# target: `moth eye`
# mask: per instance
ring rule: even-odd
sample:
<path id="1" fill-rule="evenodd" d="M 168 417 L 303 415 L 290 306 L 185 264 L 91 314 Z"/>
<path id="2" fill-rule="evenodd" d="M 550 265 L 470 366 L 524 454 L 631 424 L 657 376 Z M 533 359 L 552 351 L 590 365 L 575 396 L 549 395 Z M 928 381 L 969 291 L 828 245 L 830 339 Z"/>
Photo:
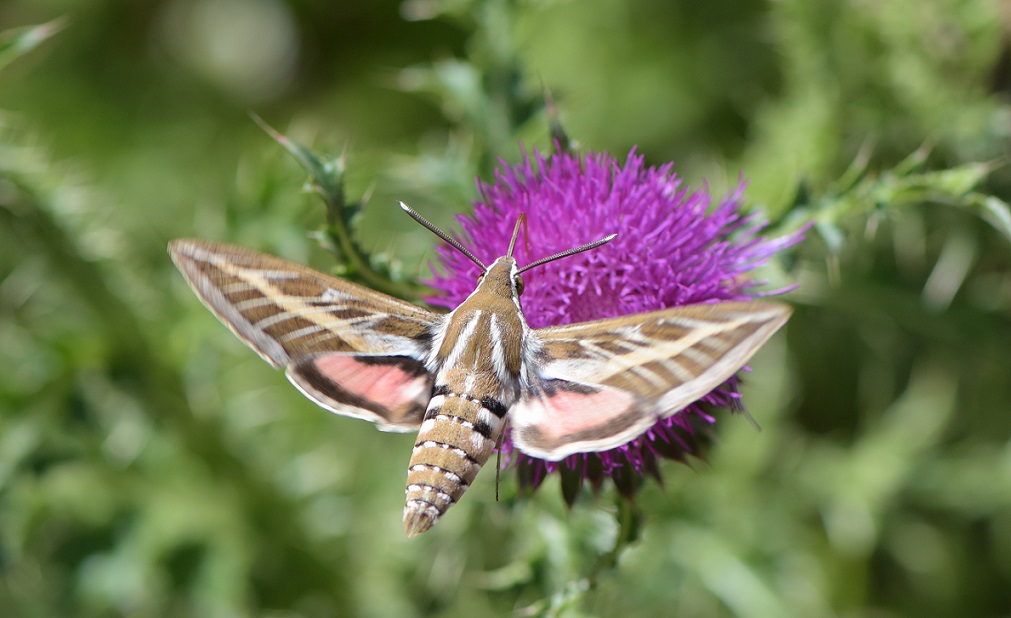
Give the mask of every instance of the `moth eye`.
<path id="1" fill-rule="evenodd" d="M 524 282 L 523 278 L 518 274 L 515 278 L 515 284 L 516 290 L 518 295 L 522 295 L 524 288 Z"/>

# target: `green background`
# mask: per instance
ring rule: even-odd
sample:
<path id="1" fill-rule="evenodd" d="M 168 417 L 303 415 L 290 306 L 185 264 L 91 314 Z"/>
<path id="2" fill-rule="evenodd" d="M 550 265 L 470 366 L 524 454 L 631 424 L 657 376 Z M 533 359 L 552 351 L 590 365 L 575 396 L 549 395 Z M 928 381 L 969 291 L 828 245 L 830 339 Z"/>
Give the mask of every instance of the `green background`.
<path id="1" fill-rule="evenodd" d="M 0 254 L 0 616 L 453 616 L 558 614 L 568 616 L 998 616 L 1011 614 L 1011 236 L 1008 141 L 1011 136 L 1011 4 L 996 1 L 896 0 L 892 2 L 452 0 L 337 2 L 318 0 L 3 0 L 0 31 L 61 18 L 61 31 L 28 52 L 0 46 Z M 489 474 L 431 532 L 407 542 L 400 522 L 406 461 L 413 439 L 319 411 L 230 335 L 194 298 L 164 253 L 167 240 L 185 235 L 228 241 L 332 270 L 336 259 L 317 242 L 326 214 L 318 199 L 302 191 L 306 174 L 249 116 L 249 111 L 319 153 L 346 154 L 346 196 L 368 202 L 354 230 L 378 269 L 407 282 L 425 275 L 436 241 L 395 208 L 400 198 L 445 227 L 475 199 L 474 177 L 490 180 L 496 159 L 517 161 L 523 148 L 551 148 L 543 90 L 549 90 L 564 129 L 583 151 L 609 151 L 620 159 L 635 145 L 652 165 L 670 161 L 691 184 L 721 195 L 744 175 L 749 205 L 764 211 L 780 234 L 814 220 L 807 240 L 759 273 L 773 288 L 796 282 L 794 319 L 755 359 L 743 393 L 760 432 L 743 418 L 723 414 L 706 463 L 665 464 L 665 485 L 645 484 L 637 499 L 637 538 L 616 540 L 622 512 L 610 487 L 566 510 L 554 479 L 532 498 L 517 498 L 515 478 L 504 472 L 499 503 Z"/>

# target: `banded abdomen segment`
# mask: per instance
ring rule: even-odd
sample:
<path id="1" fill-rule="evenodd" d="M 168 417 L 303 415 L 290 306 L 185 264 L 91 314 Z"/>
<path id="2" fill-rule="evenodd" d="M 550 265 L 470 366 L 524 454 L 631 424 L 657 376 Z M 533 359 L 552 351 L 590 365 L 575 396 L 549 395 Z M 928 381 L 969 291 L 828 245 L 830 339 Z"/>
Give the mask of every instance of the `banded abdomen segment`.
<path id="1" fill-rule="evenodd" d="M 471 396 L 448 392 L 446 388 L 437 388 L 426 413 L 409 465 L 404 520 L 407 536 L 412 537 L 429 529 L 464 493 L 489 458 L 502 432 L 506 408 L 499 400 L 491 398 L 481 399 Z"/>

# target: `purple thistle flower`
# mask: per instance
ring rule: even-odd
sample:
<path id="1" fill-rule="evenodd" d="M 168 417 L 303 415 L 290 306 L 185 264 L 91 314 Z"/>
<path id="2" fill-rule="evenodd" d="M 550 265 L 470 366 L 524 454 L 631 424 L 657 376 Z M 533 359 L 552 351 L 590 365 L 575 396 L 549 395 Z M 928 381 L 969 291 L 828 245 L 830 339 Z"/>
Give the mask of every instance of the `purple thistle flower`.
<path id="1" fill-rule="evenodd" d="M 504 164 L 495 172 L 495 184 L 477 183 L 482 199 L 475 203 L 475 215 L 459 217 L 469 248 L 486 264 L 505 253 L 518 216 L 523 212 L 527 217 L 514 253 L 520 266 L 617 231 L 617 238 L 601 248 L 543 265 L 526 273 L 522 304 L 527 323 L 534 328 L 600 319 L 696 303 L 747 300 L 758 295 L 748 273 L 778 251 L 801 240 L 801 233 L 770 241 L 759 236 L 765 221 L 741 212 L 744 183 L 714 206 L 707 191 L 693 191 L 677 177 L 669 163 L 658 168 L 645 166 L 643 158 L 632 150 L 623 165 L 606 154 L 557 153 L 546 157 L 538 153 L 511 167 Z M 565 498 L 571 503 L 585 478 L 596 488 L 609 476 L 624 495 L 632 496 L 643 471 L 659 479 L 658 456 L 684 461 L 689 454 L 700 456 L 699 429 L 715 422 L 709 411 L 716 408 L 740 409 L 736 376 L 676 414 L 658 421 L 652 428 L 623 446 L 604 452 L 575 454 L 559 462 L 542 461 L 517 451 L 506 434 L 501 451 L 517 464 L 522 485 L 535 489 L 550 472 L 560 471 Z M 449 245 L 438 249 L 438 260 L 444 272 L 428 283 L 445 294 L 428 301 L 452 309 L 470 294 L 481 269 Z"/>

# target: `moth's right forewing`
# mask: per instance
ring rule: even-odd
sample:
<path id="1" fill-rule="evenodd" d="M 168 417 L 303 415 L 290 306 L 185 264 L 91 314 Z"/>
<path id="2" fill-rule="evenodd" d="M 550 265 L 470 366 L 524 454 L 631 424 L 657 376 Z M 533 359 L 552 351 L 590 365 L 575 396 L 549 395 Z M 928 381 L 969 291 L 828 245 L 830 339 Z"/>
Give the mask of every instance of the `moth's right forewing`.
<path id="1" fill-rule="evenodd" d="M 426 358 L 433 331 L 440 318 L 438 314 L 364 287 L 327 275 L 290 261 L 227 244 L 185 239 L 173 241 L 168 247 L 172 258 L 202 302 L 243 341 L 274 366 L 285 367 L 317 354 L 331 352 L 405 356 L 419 360 Z"/>
<path id="2" fill-rule="evenodd" d="M 692 305 L 598 321 L 538 329 L 535 333 L 542 341 L 542 362 L 539 366 L 541 372 L 548 377 L 592 384 L 601 384 L 630 391 L 643 399 L 655 401 L 667 412 L 672 410 L 663 404 L 683 399 L 687 403 L 707 393 L 733 375 L 790 316 L 790 306 L 768 302 L 729 302 L 725 303 Z"/>

